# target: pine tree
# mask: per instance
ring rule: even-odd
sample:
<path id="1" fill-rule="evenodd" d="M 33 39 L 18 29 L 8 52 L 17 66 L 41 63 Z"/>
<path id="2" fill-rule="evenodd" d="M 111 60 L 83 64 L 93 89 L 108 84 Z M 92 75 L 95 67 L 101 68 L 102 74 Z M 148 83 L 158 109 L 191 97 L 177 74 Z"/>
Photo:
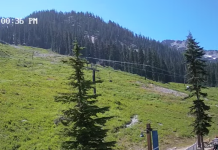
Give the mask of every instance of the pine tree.
<path id="1" fill-rule="evenodd" d="M 207 74 L 205 70 L 206 65 L 204 60 L 202 60 L 202 58 L 204 54 L 203 48 L 201 48 L 192 36 L 190 32 L 187 38 L 188 43 L 187 44 L 187 48 L 185 52 L 186 63 L 187 67 L 187 71 L 189 76 L 188 83 L 192 85 L 189 88 L 191 93 L 189 97 L 191 97 L 196 96 L 196 100 L 193 101 L 193 106 L 190 107 L 190 112 L 195 116 L 195 120 L 193 124 L 192 124 L 194 128 L 193 131 L 198 137 L 198 145 L 199 147 L 203 146 L 203 136 L 208 134 L 209 132 L 208 127 L 210 127 L 211 117 L 210 118 L 206 112 L 210 109 L 210 106 L 205 105 L 204 100 L 201 99 L 201 96 L 205 97 L 206 95 L 207 97 L 207 93 L 200 92 L 202 88 L 206 88 L 202 85 L 205 81 L 205 77 Z"/>
<path id="2" fill-rule="evenodd" d="M 72 86 L 75 92 L 67 93 L 62 93 L 58 96 L 55 97 L 55 101 L 64 103 L 73 104 L 74 107 L 63 111 L 63 116 L 61 122 L 65 127 L 62 133 L 68 140 L 62 143 L 62 149 L 89 150 L 93 149 L 98 150 L 103 150 L 105 149 L 110 150 L 114 146 L 115 142 L 105 142 L 104 139 L 107 134 L 108 129 L 103 129 L 104 125 L 108 119 L 110 119 L 113 117 L 98 117 L 98 113 L 103 113 L 109 110 L 109 107 L 99 108 L 95 103 L 97 102 L 96 98 L 101 95 L 97 94 L 92 95 L 89 91 L 93 88 L 93 82 L 89 80 L 85 80 L 83 70 L 85 66 L 86 61 L 80 58 L 81 53 L 80 52 L 83 48 L 78 46 L 77 42 L 75 42 L 73 51 L 75 56 L 70 58 L 68 61 L 63 61 L 73 67 L 73 72 L 69 79 L 70 80 L 69 85 Z M 99 80 L 94 83 L 99 83 L 103 82 Z"/>

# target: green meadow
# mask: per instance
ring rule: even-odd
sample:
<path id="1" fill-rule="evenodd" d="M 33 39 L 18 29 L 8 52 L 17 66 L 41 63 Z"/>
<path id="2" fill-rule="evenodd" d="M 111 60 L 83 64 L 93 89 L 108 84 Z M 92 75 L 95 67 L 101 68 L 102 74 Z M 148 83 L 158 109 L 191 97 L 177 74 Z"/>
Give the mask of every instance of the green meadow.
<path id="1" fill-rule="evenodd" d="M 60 136 L 59 133 L 63 124 L 54 125 L 54 120 L 61 116 L 61 111 L 67 107 L 73 107 L 73 105 L 68 105 L 55 102 L 54 97 L 59 93 L 72 91 L 73 89 L 67 85 L 68 81 L 67 79 L 70 75 L 72 71 L 71 67 L 61 62 L 62 59 L 67 59 L 67 56 L 58 55 L 49 50 L 23 46 L 12 46 L 0 44 L 0 150 L 56 150 L 60 149 L 60 144 L 65 138 Z M 151 127 L 158 130 L 160 149 L 164 149 L 172 147 L 179 147 L 191 145 L 196 141 L 195 136 L 192 132 L 192 126 L 190 126 L 194 118 L 189 113 L 189 108 L 192 104 L 192 99 L 184 100 L 184 95 L 189 93 L 184 89 L 187 85 L 175 83 L 164 84 L 155 82 L 136 75 L 120 71 L 107 67 L 97 66 L 99 72 L 96 73 L 96 79 L 101 79 L 104 83 L 96 85 L 97 93 L 103 95 L 98 98 L 98 106 L 110 106 L 110 110 L 103 115 L 110 116 L 114 116 L 114 118 L 108 121 L 105 128 L 109 129 L 107 140 L 113 140 L 117 141 L 116 150 L 143 149 L 146 145 L 146 137 L 140 137 L 140 133 L 145 130 L 147 123 L 151 123 Z M 218 134 L 218 88 L 209 88 L 204 90 L 208 95 L 204 102 L 212 107 L 209 114 L 213 117 L 213 122 L 211 127 L 209 136 L 204 139 L 211 138 Z M 131 119 L 134 115 L 138 115 L 138 122 L 127 129 L 125 125 L 130 123 Z M 92 80 L 92 72 L 85 69 L 85 75 L 86 79 Z M 167 90 L 181 93 L 177 95 Z"/>

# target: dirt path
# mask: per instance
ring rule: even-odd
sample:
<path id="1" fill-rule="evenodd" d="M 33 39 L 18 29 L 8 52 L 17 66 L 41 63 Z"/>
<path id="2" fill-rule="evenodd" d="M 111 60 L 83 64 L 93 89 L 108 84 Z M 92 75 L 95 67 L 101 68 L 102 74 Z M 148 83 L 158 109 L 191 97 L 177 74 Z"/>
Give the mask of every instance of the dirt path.
<path id="1" fill-rule="evenodd" d="M 51 52 L 47 53 L 41 53 L 37 51 L 34 51 L 34 57 L 61 57 L 62 55 Z"/>
<path id="2" fill-rule="evenodd" d="M 162 87 L 152 84 L 148 84 L 146 85 L 138 81 L 136 81 L 136 83 L 141 85 L 143 89 L 147 89 L 152 91 L 166 94 L 171 94 L 178 97 L 187 97 L 188 95 L 184 93 L 174 90 Z"/>

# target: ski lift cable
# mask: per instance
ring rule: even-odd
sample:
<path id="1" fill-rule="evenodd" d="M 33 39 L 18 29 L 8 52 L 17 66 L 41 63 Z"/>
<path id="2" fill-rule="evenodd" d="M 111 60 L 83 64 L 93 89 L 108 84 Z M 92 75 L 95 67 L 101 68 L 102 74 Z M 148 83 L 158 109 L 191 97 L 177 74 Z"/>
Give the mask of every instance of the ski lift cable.
<path id="1" fill-rule="evenodd" d="M 169 71 L 156 67 L 149 65 L 135 63 L 127 62 L 118 61 L 103 59 L 91 57 L 84 57 L 86 58 L 90 59 L 88 58 L 95 59 L 108 62 L 120 63 L 127 64 L 137 65 L 141 65 L 147 67 L 155 68 L 155 69 L 170 73 Z M 180 76 L 182 75 L 176 74 Z"/>
<path id="2" fill-rule="evenodd" d="M 128 64 L 139 65 L 151 67 L 156 69 L 168 72 L 168 71 L 165 70 L 160 68 L 149 65 L 142 64 L 127 62 L 118 61 L 103 59 L 91 57 L 86 57 L 84 58 L 88 58 L 95 59 L 104 61 L 113 62 L 121 63 Z"/>

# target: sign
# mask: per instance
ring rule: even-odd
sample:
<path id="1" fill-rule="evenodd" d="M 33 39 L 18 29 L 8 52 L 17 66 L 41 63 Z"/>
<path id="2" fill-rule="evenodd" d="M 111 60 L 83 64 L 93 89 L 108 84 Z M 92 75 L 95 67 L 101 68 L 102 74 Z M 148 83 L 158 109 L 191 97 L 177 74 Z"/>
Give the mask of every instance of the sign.
<path id="1" fill-rule="evenodd" d="M 153 130 L 152 133 L 153 146 L 153 150 L 159 150 L 158 139 L 158 132 L 155 130 Z"/>

